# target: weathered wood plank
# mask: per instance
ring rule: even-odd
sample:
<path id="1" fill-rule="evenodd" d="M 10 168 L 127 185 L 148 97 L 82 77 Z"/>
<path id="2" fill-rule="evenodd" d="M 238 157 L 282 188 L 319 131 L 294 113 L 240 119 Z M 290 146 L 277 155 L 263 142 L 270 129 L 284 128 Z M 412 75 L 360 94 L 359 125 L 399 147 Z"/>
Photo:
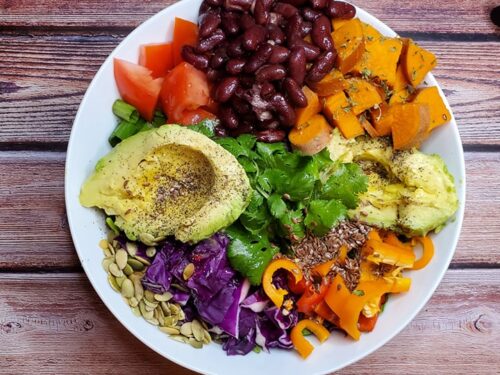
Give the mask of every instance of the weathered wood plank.
<path id="1" fill-rule="evenodd" d="M 40 2 L 35 0 L 0 0 L 0 27 L 54 27 L 75 28 L 108 27 L 133 28 L 146 19 L 176 1 L 172 0 L 154 0 L 139 2 L 131 0 L 112 0 L 104 2 L 97 0 L 86 0 L 77 2 L 70 0 L 56 0 Z M 458 34 L 467 33 L 493 34 L 497 32 L 494 25 L 489 20 L 489 12 L 497 3 L 493 0 L 485 0 L 477 1 L 469 0 L 461 1 L 457 0 L 437 1 L 426 0 L 415 2 L 404 2 L 393 0 L 384 0 L 375 2 L 368 0 L 352 1 L 358 6 L 368 11 L 399 32 L 452 33 Z M 438 30 L 435 25 L 440 25 Z"/>
<path id="2" fill-rule="evenodd" d="M 90 81 L 105 58 L 119 42 L 123 36 L 101 36 L 67 35 L 65 36 L 5 37 L 0 39 L 0 143 L 60 143 L 64 145 L 67 141 L 79 103 Z M 435 71 L 436 76 L 446 93 L 456 116 L 464 144 L 500 144 L 500 129 L 497 125 L 500 121 L 500 77 L 497 73 L 500 69 L 500 61 L 497 57 L 500 50 L 500 43 L 454 42 L 433 42 L 423 41 L 421 44 L 435 52 L 441 62 Z"/>
<path id="3" fill-rule="evenodd" d="M 3 344 L 0 353 L 0 362 L 7 373 L 67 374 L 86 373 L 110 373 L 187 374 L 191 373 L 158 356 L 133 337 L 106 309 L 82 274 L 1 274 L 0 280 L 0 335 Z M 389 343 L 365 359 L 343 370 L 341 374 L 401 374 L 401 368 L 411 368 L 411 374 L 438 374 L 461 373 L 490 374 L 498 361 L 500 326 L 500 270 L 450 270 L 427 306 L 407 328 Z M 389 309 L 386 314 L 395 313 Z"/>
<path id="4" fill-rule="evenodd" d="M 0 157 L 0 269 L 46 269 L 79 267 L 79 263 L 71 242 L 65 214 L 63 177 L 64 173 L 64 153 L 29 152 L 1 152 Z M 466 158 L 468 185 L 465 221 L 453 264 L 456 268 L 465 265 L 500 265 L 500 255 L 497 244 L 500 233 L 500 224 L 498 220 L 500 209 L 500 181 L 497 177 L 500 173 L 500 153 L 467 153 Z"/>

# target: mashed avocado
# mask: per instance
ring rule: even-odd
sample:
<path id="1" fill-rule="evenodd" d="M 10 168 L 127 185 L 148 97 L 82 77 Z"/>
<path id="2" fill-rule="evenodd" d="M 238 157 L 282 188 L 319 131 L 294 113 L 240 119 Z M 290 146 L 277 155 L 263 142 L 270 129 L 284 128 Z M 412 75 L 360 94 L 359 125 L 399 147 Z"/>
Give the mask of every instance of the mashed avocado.
<path id="1" fill-rule="evenodd" d="M 433 230 L 439 231 L 453 215 L 459 206 L 453 177 L 448 171 L 442 159 L 437 155 L 426 155 L 415 149 L 406 151 L 394 152 L 388 139 L 384 138 L 375 139 L 363 137 L 347 140 L 335 129 L 329 148 L 332 159 L 344 162 L 350 162 L 354 161 L 360 164 L 369 178 L 368 190 L 360 196 L 360 202 L 357 208 L 349 212 L 350 217 L 372 225 L 393 230 L 408 236 L 422 236 Z"/>
<path id="2" fill-rule="evenodd" d="M 86 207 L 98 207 L 104 209 L 107 214 L 116 216 L 115 224 L 125 232 L 130 239 L 138 239 L 148 245 L 152 245 L 168 236 L 173 235 L 182 242 L 198 242 L 234 222 L 247 206 L 252 192 L 246 173 L 235 158 L 227 151 L 205 136 L 187 128 L 174 125 L 167 125 L 159 128 L 139 133 L 123 141 L 97 163 L 95 170 L 82 187 L 80 197 L 81 204 Z"/>

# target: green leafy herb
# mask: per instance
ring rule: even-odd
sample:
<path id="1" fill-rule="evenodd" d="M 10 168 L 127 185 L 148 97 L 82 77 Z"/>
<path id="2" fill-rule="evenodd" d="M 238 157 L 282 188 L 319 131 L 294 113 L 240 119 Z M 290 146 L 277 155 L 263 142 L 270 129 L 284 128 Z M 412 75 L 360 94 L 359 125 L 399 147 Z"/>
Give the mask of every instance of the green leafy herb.
<path id="1" fill-rule="evenodd" d="M 214 138 L 215 136 L 215 128 L 218 124 L 218 121 L 209 119 L 206 119 L 194 125 L 190 126 L 189 125 L 189 129 L 195 131 L 204 135 L 210 138 Z"/>
<path id="2" fill-rule="evenodd" d="M 272 259 L 275 254 L 279 252 L 279 248 L 270 243 L 267 235 L 251 234 L 243 229 L 237 224 L 225 229 L 231 240 L 228 248 L 227 255 L 232 267 L 247 277 L 252 284 L 257 285 L 261 284 L 262 275 L 267 265 Z"/>
<path id="3" fill-rule="evenodd" d="M 272 242 L 287 244 L 302 239 L 309 231 L 321 237 L 334 227 L 338 222 L 346 217 L 347 209 L 355 207 L 357 203 L 357 194 L 366 190 L 367 179 L 360 168 L 354 164 L 340 164 L 332 161 L 328 150 L 309 156 L 290 151 L 284 143 L 267 144 L 259 142 L 252 135 L 245 135 L 237 138 L 222 138 L 214 140 L 235 156 L 247 173 L 254 191 L 249 205 L 235 224 L 228 229 L 228 233 L 233 240 L 229 246 L 228 257 L 232 266 L 250 279 L 253 284 L 260 284 L 260 277 L 266 265 L 279 249 Z"/>
<path id="4" fill-rule="evenodd" d="M 351 293 L 357 296 L 364 296 L 365 294 L 363 290 L 355 290 Z"/>

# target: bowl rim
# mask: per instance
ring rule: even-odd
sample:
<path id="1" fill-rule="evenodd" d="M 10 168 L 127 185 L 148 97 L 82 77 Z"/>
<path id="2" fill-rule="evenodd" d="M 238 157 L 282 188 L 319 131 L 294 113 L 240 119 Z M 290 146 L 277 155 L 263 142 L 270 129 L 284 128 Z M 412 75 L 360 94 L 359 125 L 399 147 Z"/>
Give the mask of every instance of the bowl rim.
<path id="1" fill-rule="evenodd" d="M 175 15 L 177 8 L 181 8 L 187 2 L 196 2 L 200 0 L 188 0 L 177 2 L 164 8 L 140 24 L 121 41 L 105 59 L 89 85 L 81 101 L 73 123 L 66 154 L 65 173 L 65 202 L 67 215 L 72 241 L 87 278 L 105 306 L 124 327 L 145 345 L 163 357 L 181 366 L 197 372 L 215 374 L 215 372 L 209 372 L 191 363 L 183 361 L 170 353 L 163 353 L 141 336 L 114 310 L 113 305 L 103 294 L 97 284 L 97 280 L 93 276 L 83 258 L 83 250 L 79 250 L 76 241 L 77 236 L 71 210 L 73 197 L 71 197 L 69 190 L 70 181 L 68 172 L 71 168 L 71 164 L 74 146 L 77 141 L 75 134 L 75 127 L 81 120 L 84 104 L 88 99 L 91 91 L 104 73 L 105 66 L 111 63 L 119 48 L 126 44 L 137 34 L 141 33 L 142 27 L 156 22 L 159 18 L 164 17 L 167 10 Z M 427 78 L 438 88 L 439 92 L 451 114 L 450 122 L 445 126 L 452 127 L 453 134 L 461 147 L 458 147 L 460 182 L 455 181 L 457 192 L 461 192 L 458 197 L 459 205 L 454 219 L 457 224 L 457 229 L 450 244 L 448 255 L 445 259 L 444 266 L 440 269 L 435 281 L 418 303 L 416 308 L 396 330 L 387 335 L 376 345 L 368 350 L 357 352 L 347 361 L 338 366 L 322 370 L 315 374 L 323 374 L 342 369 L 366 357 L 382 347 L 396 336 L 413 321 L 430 299 L 441 282 L 455 253 L 457 245 L 462 229 L 466 199 L 466 178 L 463 145 L 453 113 L 447 99 L 442 91 L 441 87 L 430 72 Z M 390 37 L 399 36 L 388 26 L 376 17 L 361 8 L 356 7 L 356 18 L 362 18 L 383 34 Z"/>

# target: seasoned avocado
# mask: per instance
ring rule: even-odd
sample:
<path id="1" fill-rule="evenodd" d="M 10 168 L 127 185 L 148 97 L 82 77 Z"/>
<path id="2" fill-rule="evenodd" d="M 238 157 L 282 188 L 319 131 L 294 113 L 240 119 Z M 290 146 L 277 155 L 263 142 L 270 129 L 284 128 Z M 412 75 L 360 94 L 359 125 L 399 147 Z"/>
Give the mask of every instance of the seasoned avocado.
<path id="1" fill-rule="evenodd" d="M 378 227 L 390 229 L 408 236 L 422 236 L 433 230 L 439 231 L 449 218 L 453 216 L 458 207 L 458 201 L 453 178 L 447 169 L 442 159 L 437 155 L 427 155 L 415 150 L 394 152 L 388 138 L 378 138 L 358 137 L 347 141 L 336 128 L 333 133 L 332 140 L 328 146 L 332 160 L 338 160 L 342 162 L 356 162 L 360 164 L 369 178 L 368 190 L 359 196 L 360 200 L 358 207 L 348 212 L 350 217 Z"/>
<path id="2" fill-rule="evenodd" d="M 406 188 L 402 193 L 402 202 L 399 208 L 399 226 L 407 236 L 422 236 L 433 230 L 439 231 L 458 208 L 458 200 L 455 188 L 453 176 L 449 173 L 443 160 L 437 155 L 427 155 L 414 150 L 398 153 L 394 156 L 392 170 L 396 177 L 404 183 Z"/>
<path id="3" fill-rule="evenodd" d="M 168 236 L 173 235 L 182 242 L 198 242 L 234 222 L 248 205 L 252 190 L 245 172 L 236 159 L 227 151 L 208 138 L 185 127 L 174 125 L 166 125 L 159 128 L 139 133 L 123 141 L 97 163 L 95 170 L 82 187 L 80 195 L 80 203 L 86 207 L 98 207 L 104 209 L 107 214 L 116 216 L 115 224 L 125 232 L 129 238 L 137 238 L 146 244 L 152 245 Z"/>

